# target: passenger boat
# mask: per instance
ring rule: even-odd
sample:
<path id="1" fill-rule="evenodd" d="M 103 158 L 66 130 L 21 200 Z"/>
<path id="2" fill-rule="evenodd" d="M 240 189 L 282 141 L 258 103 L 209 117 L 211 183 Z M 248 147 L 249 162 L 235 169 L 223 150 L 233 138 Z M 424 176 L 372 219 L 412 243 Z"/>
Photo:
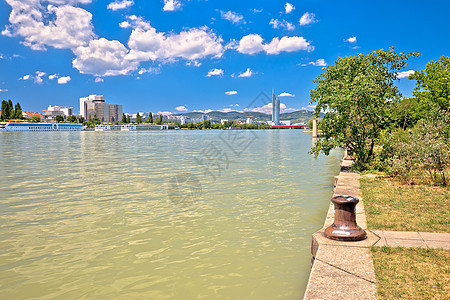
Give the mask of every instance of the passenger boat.
<path id="1" fill-rule="evenodd" d="M 27 123 L 11 122 L 6 124 L 0 128 L 1 131 L 80 131 L 84 129 L 83 124 L 60 123 Z"/>

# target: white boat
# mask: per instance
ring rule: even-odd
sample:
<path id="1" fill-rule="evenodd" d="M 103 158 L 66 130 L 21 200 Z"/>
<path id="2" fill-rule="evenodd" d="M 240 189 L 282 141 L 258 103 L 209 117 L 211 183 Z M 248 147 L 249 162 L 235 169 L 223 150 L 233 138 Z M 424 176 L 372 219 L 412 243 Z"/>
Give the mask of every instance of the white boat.
<path id="1" fill-rule="evenodd" d="M 58 123 L 22 123 L 10 122 L 5 125 L 0 129 L 3 131 L 82 131 L 84 128 L 82 124 Z"/>

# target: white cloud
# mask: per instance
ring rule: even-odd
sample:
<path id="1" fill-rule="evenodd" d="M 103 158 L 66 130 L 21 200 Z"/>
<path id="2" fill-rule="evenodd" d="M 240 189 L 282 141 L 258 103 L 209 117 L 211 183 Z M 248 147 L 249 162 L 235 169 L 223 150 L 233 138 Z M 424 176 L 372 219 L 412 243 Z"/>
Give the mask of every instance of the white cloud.
<path id="1" fill-rule="evenodd" d="M 156 114 L 159 115 L 161 115 L 166 116 L 171 115 L 174 113 L 167 111 L 160 111 Z"/>
<path id="2" fill-rule="evenodd" d="M 357 40 L 356 36 L 351 36 L 353 37 L 348 37 L 350 38 L 346 39 L 347 42 L 352 43 L 356 43 L 357 41 Z"/>
<path id="3" fill-rule="evenodd" d="M 245 77 L 250 77 L 255 74 L 250 68 L 246 68 L 248 69 L 244 72 L 239 74 L 238 77 L 244 78 Z"/>
<path id="4" fill-rule="evenodd" d="M 414 74 L 415 71 L 413 70 L 406 70 L 408 71 L 403 71 L 398 73 L 397 76 L 398 79 L 405 78 L 409 78 L 407 77 L 411 74 Z"/>
<path id="5" fill-rule="evenodd" d="M 294 37 L 287 37 L 285 36 L 280 39 L 275 38 L 268 44 L 264 45 L 264 49 L 267 54 L 278 54 L 281 52 L 292 52 L 300 50 L 313 51 L 314 47 L 302 37 L 292 36 Z"/>
<path id="6" fill-rule="evenodd" d="M 107 8 L 114 11 L 122 9 L 124 9 L 133 5 L 134 5 L 134 1 L 132 0 L 117 0 L 113 2 L 112 2 L 107 5 Z"/>
<path id="7" fill-rule="evenodd" d="M 49 1 L 51 5 L 43 6 L 38 0 L 30 1 L 22 1 L 6 0 L 12 9 L 9 18 L 10 23 L 2 32 L 3 35 L 10 36 L 20 36 L 24 38 L 22 44 L 29 47 L 34 50 L 45 50 L 47 46 L 62 49 L 73 49 L 77 47 L 85 45 L 94 37 L 92 21 L 92 14 L 81 8 L 63 4 L 91 3 L 89 1 L 67 1 L 57 0 Z M 54 6 L 53 4 L 58 5 L 63 6 Z"/>
<path id="8" fill-rule="evenodd" d="M 43 80 L 42 77 L 46 75 L 46 73 L 45 72 L 37 71 L 36 72 L 36 76 L 34 78 L 35 83 L 41 84 L 42 82 L 43 84 Z"/>
<path id="9" fill-rule="evenodd" d="M 206 114 L 214 110 L 208 109 L 205 110 L 193 110 L 193 112 L 200 112 Z"/>
<path id="10" fill-rule="evenodd" d="M 187 61 L 186 64 L 188 66 L 199 67 L 203 64 L 201 62 L 195 61 Z"/>
<path id="11" fill-rule="evenodd" d="M 295 8 L 291 3 L 286 3 L 285 6 L 285 13 L 288 14 L 292 12 Z"/>
<path id="12" fill-rule="evenodd" d="M 148 69 L 142 68 L 138 71 L 138 74 L 141 75 L 145 73 L 154 74 L 158 74 L 162 71 L 161 70 L 159 66 L 157 67 L 149 67 Z"/>
<path id="13" fill-rule="evenodd" d="M 248 54 L 255 54 L 260 52 L 264 50 L 263 44 L 263 40 L 261 36 L 257 34 L 250 34 L 241 38 L 241 39 L 237 48 L 237 51 L 241 53 Z"/>
<path id="14" fill-rule="evenodd" d="M 177 0 L 164 0 L 164 4 L 163 11 L 175 11 L 180 9 L 181 7 L 181 2 Z"/>
<path id="15" fill-rule="evenodd" d="M 175 108 L 175 110 L 180 111 L 188 111 L 188 109 L 184 106 L 179 106 Z"/>
<path id="16" fill-rule="evenodd" d="M 275 29 L 280 28 L 284 28 L 291 31 L 295 29 L 295 25 L 291 24 L 293 23 L 288 22 L 285 20 L 280 21 L 277 19 L 270 19 L 272 20 L 268 23 Z"/>
<path id="17" fill-rule="evenodd" d="M 223 76 L 223 69 L 218 69 L 214 68 L 216 69 L 211 69 L 206 76 L 206 77 L 217 76 Z"/>
<path id="18" fill-rule="evenodd" d="M 316 14 L 307 12 L 303 14 L 299 21 L 299 23 L 301 26 L 308 25 L 314 23 L 318 22 L 317 21 L 315 18 L 315 15 Z"/>
<path id="19" fill-rule="evenodd" d="M 51 80 L 58 78 L 58 74 L 51 74 L 53 75 L 49 75 L 48 78 Z"/>
<path id="20" fill-rule="evenodd" d="M 206 26 L 186 30 L 179 33 L 174 33 L 166 34 L 162 32 L 157 32 L 155 28 L 151 27 L 149 23 L 138 20 L 133 20 L 135 27 L 132 32 L 129 39 L 128 45 L 131 50 L 127 58 L 131 60 L 140 61 L 156 60 L 165 61 L 175 61 L 179 58 L 185 59 L 191 61 L 197 61 L 208 56 L 216 58 L 221 56 L 225 50 L 222 44 L 223 40 L 219 37 Z"/>
<path id="21" fill-rule="evenodd" d="M 309 63 L 299 64 L 302 66 L 312 65 L 313 66 L 327 66 L 327 64 L 324 59 L 317 59 L 316 61 L 308 62 Z"/>
<path id="22" fill-rule="evenodd" d="M 124 28 L 130 28 L 131 26 L 131 25 L 128 21 L 124 21 L 120 23 L 119 22 L 119 27 Z"/>
<path id="23" fill-rule="evenodd" d="M 20 80 L 27 80 L 31 79 L 31 75 L 25 75 L 22 77 L 18 79 Z"/>
<path id="24" fill-rule="evenodd" d="M 77 57 L 72 62 L 74 68 L 78 69 L 82 74 L 89 74 L 97 76 L 107 76 L 126 75 L 137 69 L 139 62 L 127 59 L 128 49 L 118 41 L 115 40 L 111 41 L 104 38 L 90 41 L 89 45 L 85 47 L 79 47 L 73 51 Z"/>
<path id="25" fill-rule="evenodd" d="M 279 93 L 278 97 L 296 97 L 294 96 L 296 95 L 292 94 L 286 92 L 284 92 L 280 94 Z"/>
<path id="26" fill-rule="evenodd" d="M 272 103 L 269 103 L 265 105 L 260 107 L 252 108 L 245 108 L 244 111 L 259 112 L 267 114 L 271 114 L 272 112 Z M 291 112 L 294 111 L 298 111 L 298 109 L 292 108 L 287 108 L 285 104 L 284 103 L 280 103 L 280 109 L 281 113 Z"/>
<path id="27" fill-rule="evenodd" d="M 224 12 L 226 11 L 220 11 L 221 15 L 222 18 L 231 22 L 234 24 L 245 23 L 245 21 L 242 15 L 231 11 Z"/>
<path id="28" fill-rule="evenodd" d="M 7 92 L 9 90 L 7 89 L 0 89 L 0 92 Z"/>
<path id="29" fill-rule="evenodd" d="M 57 84 L 64 84 L 68 83 L 71 79 L 71 77 L 69 76 L 64 76 L 66 77 L 62 77 L 58 78 L 57 82 L 59 83 Z"/>
<path id="30" fill-rule="evenodd" d="M 260 9 L 255 9 L 255 8 L 251 10 L 254 14 L 256 13 L 260 13 L 264 10 L 262 8 Z"/>
<path id="31" fill-rule="evenodd" d="M 104 81 L 104 79 L 100 77 L 96 77 L 95 79 L 95 83 L 105 82 Z"/>
<path id="32" fill-rule="evenodd" d="M 229 91 L 225 92 L 226 95 L 234 95 L 238 94 L 238 92 L 234 90 Z"/>
<path id="33" fill-rule="evenodd" d="M 246 54 L 255 54 L 264 51 L 268 54 L 278 54 L 281 52 L 292 52 L 300 50 L 313 51 L 314 47 L 309 44 L 311 43 L 307 41 L 302 37 L 296 37 L 298 36 L 289 37 L 285 36 L 280 39 L 277 37 L 272 39 L 272 41 L 268 44 L 264 44 L 261 36 L 257 34 L 249 34 L 241 39 L 237 48 L 238 52 Z"/>

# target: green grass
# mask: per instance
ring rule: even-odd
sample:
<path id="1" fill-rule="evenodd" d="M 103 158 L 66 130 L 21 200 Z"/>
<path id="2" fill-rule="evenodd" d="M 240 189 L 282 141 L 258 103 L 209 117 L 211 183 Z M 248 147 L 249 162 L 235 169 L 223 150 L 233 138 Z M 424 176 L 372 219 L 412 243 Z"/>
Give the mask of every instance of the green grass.
<path id="1" fill-rule="evenodd" d="M 378 299 L 450 299 L 450 290 L 450 251 L 418 248 L 371 247 L 377 280 Z"/>
<path id="2" fill-rule="evenodd" d="M 403 185 L 390 178 L 381 178 L 365 178 L 361 179 L 361 188 L 367 219 L 367 225 L 369 229 L 400 231 L 444 232 L 450 232 L 449 219 L 450 221 L 450 189 L 445 187 L 421 185 Z"/>

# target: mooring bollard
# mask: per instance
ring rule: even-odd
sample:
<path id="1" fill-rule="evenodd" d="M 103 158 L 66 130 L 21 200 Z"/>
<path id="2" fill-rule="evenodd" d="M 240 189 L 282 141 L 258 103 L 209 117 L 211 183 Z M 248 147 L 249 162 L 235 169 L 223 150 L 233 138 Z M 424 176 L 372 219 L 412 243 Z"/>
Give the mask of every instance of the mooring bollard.
<path id="1" fill-rule="evenodd" d="M 332 225 L 325 229 L 325 236 L 330 239 L 342 241 L 357 241 L 362 240 L 367 238 L 367 234 L 362 228 L 357 225 L 356 220 L 355 207 L 359 201 L 356 197 L 345 196 L 337 196 L 332 198 L 331 201 L 333 202 L 335 210 L 334 221 Z"/>

